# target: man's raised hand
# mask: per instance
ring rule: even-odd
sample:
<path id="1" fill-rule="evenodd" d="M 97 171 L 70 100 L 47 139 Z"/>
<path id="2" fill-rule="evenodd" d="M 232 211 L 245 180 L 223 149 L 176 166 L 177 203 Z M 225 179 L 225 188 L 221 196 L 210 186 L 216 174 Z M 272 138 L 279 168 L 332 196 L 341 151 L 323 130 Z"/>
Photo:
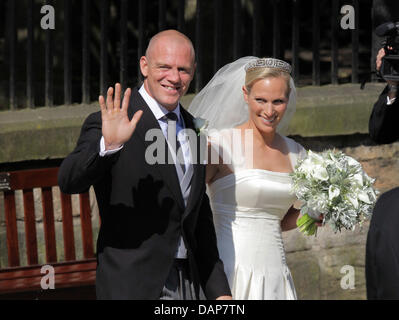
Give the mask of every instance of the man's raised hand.
<path id="1" fill-rule="evenodd" d="M 127 114 L 131 92 L 130 88 L 126 89 L 125 92 L 122 103 L 122 107 L 120 107 L 121 97 L 121 85 L 117 82 L 115 85 L 115 97 L 113 98 L 114 89 L 110 86 L 107 92 L 106 102 L 102 95 L 99 96 L 99 102 L 101 110 L 102 122 L 102 134 L 104 138 L 105 146 L 105 150 L 110 150 L 118 148 L 130 139 L 143 112 L 142 110 L 137 111 L 130 121 Z"/>

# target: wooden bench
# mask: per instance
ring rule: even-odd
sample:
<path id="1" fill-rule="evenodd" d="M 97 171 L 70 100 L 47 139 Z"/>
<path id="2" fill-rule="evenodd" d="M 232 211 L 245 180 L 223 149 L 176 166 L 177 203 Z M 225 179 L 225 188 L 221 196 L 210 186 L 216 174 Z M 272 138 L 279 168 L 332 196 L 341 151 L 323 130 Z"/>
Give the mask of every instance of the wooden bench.
<path id="1" fill-rule="evenodd" d="M 93 245 L 93 236 L 89 192 L 79 194 L 81 235 L 82 240 L 83 260 L 76 260 L 75 243 L 72 210 L 72 200 L 71 195 L 65 194 L 60 191 L 62 218 L 64 261 L 57 261 L 55 226 L 52 187 L 57 186 L 57 180 L 58 168 L 41 169 L 7 172 L 0 173 L 0 189 L 4 194 L 4 204 L 7 244 L 8 266 L 4 268 L 0 266 L 0 299 L 10 295 L 37 298 L 45 291 L 48 297 L 60 289 L 83 287 L 89 288 L 90 298 L 95 298 L 94 286 L 95 282 L 96 262 Z M 55 282 L 55 290 L 49 289 L 43 290 L 41 286 L 41 278 L 46 275 L 41 273 L 42 265 L 38 263 L 38 247 L 34 203 L 33 188 L 40 188 L 42 201 L 44 238 L 46 263 L 54 268 Z M 22 190 L 24 215 L 24 229 L 26 248 L 27 266 L 21 266 L 18 239 L 15 190 Z M 26 295 L 28 291 L 32 295 Z"/>

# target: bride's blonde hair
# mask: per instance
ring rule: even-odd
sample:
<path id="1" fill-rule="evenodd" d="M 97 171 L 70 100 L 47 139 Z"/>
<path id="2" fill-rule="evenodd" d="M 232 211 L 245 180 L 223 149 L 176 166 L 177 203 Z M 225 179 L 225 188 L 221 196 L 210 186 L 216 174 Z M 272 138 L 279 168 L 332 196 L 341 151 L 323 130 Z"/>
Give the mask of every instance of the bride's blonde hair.
<path id="1" fill-rule="evenodd" d="M 256 80 L 257 81 L 262 79 L 273 78 L 283 78 L 286 84 L 287 88 L 286 95 L 288 99 L 291 90 L 290 85 L 290 74 L 287 72 L 277 68 L 259 67 L 255 67 L 257 68 L 252 68 L 246 71 L 245 82 L 245 86 L 249 93 Z"/>

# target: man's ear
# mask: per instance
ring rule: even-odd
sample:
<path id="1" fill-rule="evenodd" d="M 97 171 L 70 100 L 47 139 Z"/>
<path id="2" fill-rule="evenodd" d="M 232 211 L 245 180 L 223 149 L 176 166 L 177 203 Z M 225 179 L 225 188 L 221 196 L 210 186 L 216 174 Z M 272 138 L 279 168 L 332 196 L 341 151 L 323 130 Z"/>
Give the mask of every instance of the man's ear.
<path id="1" fill-rule="evenodd" d="M 148 61 L 146 57 L 147 56 L 142 56 L 140 59 L 140 69 L 142 74 L 144 78 L 146 78 L 148 74 Z"/>

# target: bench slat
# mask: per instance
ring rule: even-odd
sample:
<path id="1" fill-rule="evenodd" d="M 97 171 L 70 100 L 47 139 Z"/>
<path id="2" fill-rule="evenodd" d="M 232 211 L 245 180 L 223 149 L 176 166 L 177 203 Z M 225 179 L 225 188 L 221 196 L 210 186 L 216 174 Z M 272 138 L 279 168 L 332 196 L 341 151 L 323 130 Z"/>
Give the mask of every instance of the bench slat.
<path id="1" fill-rule="evenodd" d="M 55 289 L 85 285 L 92 285 L 95 283 L 96 269 L 97 264 L 95 259 L 87 259 L 89 260 L 74 261 L 52 264 L 54 268 L 55 283 Z M 39 290 L 41 289 L 41 278 L 46 275 L 41 273 L 42 265 L 34 266 L 11 268 L 4 270 L 0 270 L 0 293 L 4 293 Z"/>
<path id="2" fill-rule="evenodd" d="M 52 191 L 51 187 L 43 187 L 42 190 L 42 195 L 43 217 L 44 233 L 46 252 L 46 259 L 47 263 L 55 262 L 57 261 L 56 246 L 55 228 L 54 221 L 54 214 L 52 196 Z"/>
<path id="3" fill-rule="evenodd" d="M 34 204 L 33 189 L 24 189 L 23 194 L 25 230 L 26 251 L 28 264 L 30 265 L 34 265 L 38 264 L 38 255 L 37 244 L 36 225 Z"/>
<path id="4" fill-rule="evenodd" d="M 58 185 L 57 176 L 59 168 L 55 167 L 56 168 L 35 169 L 31 170 L 15 171 L 10 172 L 10 184 L 11 190 L 18 190 L 34 188 L 49 187 Z"/>
<path id="5" fill-rule="evenodd" d="M 6 225 L 7 239 L 8 263 L 10 267 L 20 266 L 19 252 L 18 235 L 16 215 L 15 195 L 14 191 L 5 191 L 4 194 L 5 221 Z"/>
<path id="6" fill-rule="evenodd" d="M 75 260 L 75 251 L 74 234 L 73 225 L 72 206 L 71 195 L 65 194 L 61 192 L 61 201 L 63 225 L 64 252 L 65 258 L 66 261 Z"/>
<path id="7" fill-rule="evenodd" d="M 90 205 L 89 194 L 90 193 L 86 192 L 79 195 L 80 203 L 80 208 L 81 226 L 82 232 L 83 252 L 85 258 L 90 258 L 94 257 L 93 240 L 91 217 L 90 211 L 91 213 Z"/>

